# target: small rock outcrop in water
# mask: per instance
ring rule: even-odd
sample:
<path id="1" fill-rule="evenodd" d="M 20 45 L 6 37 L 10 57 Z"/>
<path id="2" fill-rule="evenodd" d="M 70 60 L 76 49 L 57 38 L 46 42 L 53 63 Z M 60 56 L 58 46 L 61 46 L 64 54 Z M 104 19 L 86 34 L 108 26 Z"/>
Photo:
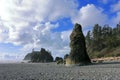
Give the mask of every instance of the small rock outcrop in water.
<path id="1" fill-rule="evenodd" d="M 24 58 L 24 60 L 31 60 L 31 53 L 28 53 Z"/>
<path id="2" fill-rule="evenodd" d="M 86 48 L 85 38 L 82 32 L 82 28 L 81 25 L 76 23 L 72 32 L 70 36 L 70 41 L 71 39 L 70 46 L 71 50 L 70 54 L 69 59 L 66 60 L 69 61 L 65 63 L 67 63 L 72 62 L 69 64 L 80 64 L 80 63 L 84 64 L 91 63 L 91 61 L 87 53 Z"/>
<path id="3" fill-rule="evenodd" d="M 63 58 L 61 57 L 56 57 L 55 60 L 56 63 L 59 64 L 63 64 Z"/>
<path id="4" fill-rule="evenodd" d="M 50 52 L 45 50 L 44 48 L 40 48 L 42 49 L 39 51 L 34 51 L 33 49 L 32 53 L 28 53 L 25 57 L 24 60 L 30 60 L 32 62 L 53 62 L 53 58 Z"/>

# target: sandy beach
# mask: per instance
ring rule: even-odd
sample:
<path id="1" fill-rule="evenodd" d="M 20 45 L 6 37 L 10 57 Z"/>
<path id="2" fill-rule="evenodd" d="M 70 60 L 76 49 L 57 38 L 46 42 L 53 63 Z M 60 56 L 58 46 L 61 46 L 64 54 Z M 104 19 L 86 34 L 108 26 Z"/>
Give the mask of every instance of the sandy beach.
<path id="1" fill-rule="evenodd" d="M 55 63 L 1 63 L 0 66 L 0 80 L 120 80 L 120 63 L 118 62 L 112 62 L 110 63 L 106 63 L 98 64 L 83 66 L 75 66 L 67 67 L 63 65 L 58 65 Z"/>

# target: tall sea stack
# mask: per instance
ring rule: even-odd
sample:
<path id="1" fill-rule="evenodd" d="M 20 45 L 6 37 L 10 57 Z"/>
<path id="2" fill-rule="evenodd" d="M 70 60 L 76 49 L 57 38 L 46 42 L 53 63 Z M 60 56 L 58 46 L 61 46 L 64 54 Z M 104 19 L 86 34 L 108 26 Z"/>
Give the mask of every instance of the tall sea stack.
<path id="1" fill-rule="evenodd" d="M 69 57 L 72 62 L 72 64 L 82 64 L 80 63 L 84 64 L 91 63 L 91 61 L 87 53 L 86 48 L 85 38 L 83 34 L 81 25 L 77 23 L 76 23 L 72 32 L 70 36 L 70 42 L 71 40 L 70 45 L 71 51 L 70 52 L 70 56 Z"/>

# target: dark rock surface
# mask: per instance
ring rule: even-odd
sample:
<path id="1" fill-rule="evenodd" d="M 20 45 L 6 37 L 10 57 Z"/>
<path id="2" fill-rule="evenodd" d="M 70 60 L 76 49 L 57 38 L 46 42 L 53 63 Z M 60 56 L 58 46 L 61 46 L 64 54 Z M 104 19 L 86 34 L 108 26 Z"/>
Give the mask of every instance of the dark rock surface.
<path id="1" fill-rule="evenodd" d="M 70 36 L 70 41 L 71 39 L 70 46 L 71 50 L 70 55 L 70 57 L 73 62 L 73 63 L 77 64 L 75 63 L 91 63 L 91 61 L 87 53 L 86 48 L 85 38 L 82 31 L 82 26 L 81 25 L 76 23 L 72 32 Z"/>
<path id="2" fill-rule="evenodd" d="M 51 52 L 47 51 L 43 48 L 42 47 L 40 51 L 34 51 L 34 50 L 30 53 L 29 53 L 25 56 L 24 60 L 31 60 L 31 62 L 53 62 L 53 55 L 52 57 Z"/>
<path id="3" fill-rule="evenodd" d="M 35 55 L 32 53 L 28 53 L 24 58 L 24 60 L 31 60 L 31 56 Z"/>

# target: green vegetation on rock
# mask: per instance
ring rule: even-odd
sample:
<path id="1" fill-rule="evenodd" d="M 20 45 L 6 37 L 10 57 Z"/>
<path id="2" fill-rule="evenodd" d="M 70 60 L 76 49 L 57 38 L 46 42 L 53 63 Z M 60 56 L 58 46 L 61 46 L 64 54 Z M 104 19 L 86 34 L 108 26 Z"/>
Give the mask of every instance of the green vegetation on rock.
<path id="1" fill-rule="evenodd" d="M 72 32 L 70 36 L 70 42 L 71 40 L 70 44 L 71 52 L 70 51 L 70 56 L 69 56 L 71 60 L 73 63 L 73 64 L 86 63 L 91 63 L 91 61 L 87 53 L 86 48 L 85 38 L 83 34 L 81 25 L 76 23 Z"/>
<path id="2" fill-rule="evenodd" d="M 53 58 L 51 54 L 51 52 L 47 51 L 43 48 L 42 47 L 40 51 L 34 51 L 33 49 L 32 53 L 27 54 L 24 59 L 24 60 L 28 60 L 26 59 L 31 60 L 31 62 L 53 62 Z"/>

